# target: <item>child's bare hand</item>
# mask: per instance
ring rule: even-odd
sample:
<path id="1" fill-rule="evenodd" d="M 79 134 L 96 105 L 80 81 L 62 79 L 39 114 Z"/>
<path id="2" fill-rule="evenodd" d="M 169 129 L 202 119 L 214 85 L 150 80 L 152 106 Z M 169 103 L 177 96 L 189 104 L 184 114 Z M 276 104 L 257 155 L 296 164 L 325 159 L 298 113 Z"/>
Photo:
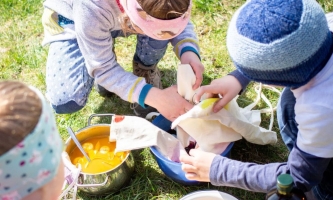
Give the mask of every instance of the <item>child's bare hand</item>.
<path id="1" fill-rule="evenodd" d="M 181 58 L 181 64 L 189 64 L 192 68 L 195 74 L 196 78 L 195 84 L 193 86 L 193 90 L 195 90 L 200 87 L 201 83 L 202 83 L 203 77 L 204 67 L 199 58 L 195 53 L 191 51 L 184 52 Z"/>
<path id="2" fill-rule="evenodd" d="M 176 84 L 173 86 L 169 87 L 162 90 L 161 90 L 157 88 L 153 88 L 149 91 L 145 101 L 145 103 L 155 108 L 166 118 L 171 121 L 173 121 L 181 115 L 185 113 L 189 110 L 192 109 L 193 105 L 186 100 L 178 93 Z"/>
<path id="3" fill-rule="evenodd" d="M 241 90 L 242 88 L 241 84 L 238 81 L 234 76 L 228 75 L 226 76 L 212 81 L 210 85 L 203 86 L 199 88 L 194 96 L 194 102 L 199 102 L 201 98 L 202 95 L 206 93 L 208 98 L 214 97 L 219 94 L 223 97 L 220 100 L 216 102 L 213 108 L 213 112 L 217 112 L 220 110 L 235 97 L 236 97 Z"/>
<path id="4" fill-rule="evenodd" d="M 190 151 L 190 155 L 188 155 L 185 151 L 181 151 L 180 158 L 181 163 L 182 161 L 182 169 L 185 173 L 185 177 L 190 180 L 195 180 L 205 182 L 210 182 L 210 180 L 209 176 L 211 164 L 216 154 L 212 153 L 205 152 L 201 150 L 197 149 L 191 149 Z"/>

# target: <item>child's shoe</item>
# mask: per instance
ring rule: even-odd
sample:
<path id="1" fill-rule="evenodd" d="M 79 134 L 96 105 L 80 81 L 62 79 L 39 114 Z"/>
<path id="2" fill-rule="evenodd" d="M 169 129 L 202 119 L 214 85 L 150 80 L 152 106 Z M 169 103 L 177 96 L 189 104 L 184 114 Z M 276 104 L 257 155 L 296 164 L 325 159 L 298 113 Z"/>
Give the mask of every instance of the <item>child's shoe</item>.
<path id="1" fill-rule="evenodd" d="M 158 68 L 157 69 L 157 64 L 150 66 L 149 67 L 142 64 L 133 60 L 133 74 L 139 77 L 144 77 L 147 83 L 152 85 L 157 88 L 163 89 L 161 79 L 161 74 Z M 135 115 L 145 118 L 149 113 L 158 111 L 156 109 L 150 106 L 148 106 L 145 108 L 141 107 L 138 103 L 133 103 L 130 108 L 134 110 Z"/>

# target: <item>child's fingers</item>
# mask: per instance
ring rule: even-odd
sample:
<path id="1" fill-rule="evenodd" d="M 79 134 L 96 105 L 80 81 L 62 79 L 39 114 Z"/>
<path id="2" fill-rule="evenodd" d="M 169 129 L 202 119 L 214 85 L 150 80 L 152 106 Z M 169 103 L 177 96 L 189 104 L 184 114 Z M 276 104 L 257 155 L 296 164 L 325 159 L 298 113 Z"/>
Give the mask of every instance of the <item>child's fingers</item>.
<path id="1" fill-rule="evenodd" d="M 207 96 L 205 97 L 209 98 L 214 95 L 209 93 L 212 93 L 210 92 L 213 88 L 213 86 L 209 85 L 205 85 L 207 86 L 203 86 L 199 88 L 196 92 L 196 93 L 193 98 L 193 99 L 195 103 L 199 103 L 201 99 L 202 96 L 206 93 L 207 93 Z"/>
<path id="2" fill-rule="evenodd" d="M 197 104 L 200 102 L 201 97 L 204 93 L 204 90 L 203 92 L 202 87 L 200 87 L 196 92 L 193 97 L 193 101 L 196 105 Z"/>
<path id="3" fill-rule="evenodd" d="M 196 178 L 198 177 L 197 174 L 193 173 L 185 173 L 185 177 L 189 180 L 198 180 Z"/>
<path id="4" fill-rule="evenodd" d="M 186 151 L 185 149 L 182 149 L 180 150 L 179 159 L 181 163 L 184 158 L 186 159 L 187 156 L 189 156 Z"/>
<path id="5" fill-rule="evenodd" d="M 186 153 L 182 152 L 181 151 L 179 159 L 181 163 L 182 162 L 183 163 L 192 165 L 193 163 L 193 158 L 190 156 L 185 152 Z"/>
<path id="6" fill-rule="evenodd" d="M 197 168 L 189 164 L 184 164 L 186 163 L 182 164 L 182 167 L 181 167 L 184 172 L 189 173 L 196 173 L 197 172 Z"/>
<path id="7" fill-rule="evenodd" d="M 233 99 L 231 98 L 230 97 L 226 95 L 226 96 L 222 98 L 216 102 L 215 103 L 214 107 L 213 108 L 213 112 L 215 112 L 215 113 L 219 111 L 227 104 Z"/>
<path id="8" fill-rule="evenodd" d="M 196 155 L 198 155 L 201 151 L 197 149 L 191 149 L 189 153 L 189 154 L 193 161 L 194 157 L 196 157 Z"/>
<path id="9" fill-rule="evenodd" d="M 202 75 L 198 73 L 196 73 L 196 80 L 194 85 L 193 86 L 193 90 L 195 90 L 200 87 L 201 83 L 202 83 L 203 79 Z"/>

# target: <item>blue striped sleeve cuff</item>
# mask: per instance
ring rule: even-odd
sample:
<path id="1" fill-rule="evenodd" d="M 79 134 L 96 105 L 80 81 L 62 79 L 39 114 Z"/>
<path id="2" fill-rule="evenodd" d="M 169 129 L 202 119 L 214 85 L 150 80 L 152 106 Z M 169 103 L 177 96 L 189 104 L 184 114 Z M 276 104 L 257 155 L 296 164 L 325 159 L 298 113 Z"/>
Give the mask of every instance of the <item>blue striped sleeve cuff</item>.
<path id="1" fill-rule="evenodd" d="M 180 53 L 180 58 L 182 55 L 182 54 L 188 51 L 191 51 L 195 53 L 199 58 L 201 61 L 201 58 L 197 50 L 197 49 L 194 48 L 190 46 L 187 46 L 183 48 L 182 49 Z"/>
<path id="2" fill-rule="evenodd" d="M 139 99 L 138 101 L 139 105 L 143 107 L 144 108 L 146 108 L 146 106 L 144 102 L 145 102 L 145 99 L 149 91 L 153 86 L 150 84 L 146 84 L 142 89 L 140 95 L 139 94 Z"/>

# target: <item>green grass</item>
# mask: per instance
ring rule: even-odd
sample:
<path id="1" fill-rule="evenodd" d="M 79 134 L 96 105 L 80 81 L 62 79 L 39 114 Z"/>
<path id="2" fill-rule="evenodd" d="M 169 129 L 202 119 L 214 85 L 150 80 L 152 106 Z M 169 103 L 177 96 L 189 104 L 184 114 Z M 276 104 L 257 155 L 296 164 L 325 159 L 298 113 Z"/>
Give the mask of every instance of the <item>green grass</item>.
<path id="1" fill-rule="evenodd" d="M 42 7 L 42 0 L 0 0 L 0 80 L 20 80 L 36 87 L 45 92 L 45 66 L 48 48 L 40 46 L 44 35 L 41 23 Z M 212 80 L 225 75 L 234 69 L 226 49 L 225 39 L 228 23 L 232 14 L 245 1 L 241 0 L 195 0 L 192 17 L 200 41 L 202 62 L 206 67 L 203 84 L 209 84 Z M 136 162 L 135 172 L 132 177 L 131 182 L 119 192 L 105 197 L 88 197 L 79 192 L 80 199 L 177 199 L 193 191 L 209 189 L 216 189 L 231 194 L 240 199 L 264 199 L 264 194 L 251 192 L 229 187 L 215 187 L 208 183 L 197 186 L 183 186 L 172 181 L 162 173 L 148 149 L 132 151 Z M 86 127 L 89 116 L 95 113 L 112 113 L 122 115 L 132 115 L 130 104 L 117 97 L 107 98 L 102 98 L 93 90 L 84 109 L 74 114 L 56 115 L 57 124 L 60 134 L 64 140 L 68 138 L 66 128 L 70 125 L 75 132 Z M 287 160 L 288 153 L 280 137 L 277 144 L 261 146 L 249 143 L 243 140 L 236 142 L 231 153 L 231 158 L 242 161 L 259 163 L 282 162 Z M 176 68 L 179 62 L 172 51 L 171 46 L 159 65 L 164 76 L 162 82 L 165 87 L 176 83 Z M 131 36 L 127 38 L 118 38 L 116 44 L 116 51 L 118 60 L 127 70 L 131 70 L 131 58 L 134 52 L 135 37 Z M 239 97 L 238 103 L 242 106 L 248 105 L 256 98 L 251 84 L 247 92 Z M 319 0 L 326 12 L 333 12 L 333 4 L 331 0 Z M 275 106 L 277 101 L 277 95 L 269 91 L 264 92 Z M 262 126 L 267 128 L 269 123 L 269 115 L 262 114 Z M 110 122 L 108 118 L 98 118 L 93 120 L 94 124 Z M 255 109 L 266 108 L 265 104 L 261 101 Z M 278 127 L 275 119 L 273 129 L 278 132 Z"/>

